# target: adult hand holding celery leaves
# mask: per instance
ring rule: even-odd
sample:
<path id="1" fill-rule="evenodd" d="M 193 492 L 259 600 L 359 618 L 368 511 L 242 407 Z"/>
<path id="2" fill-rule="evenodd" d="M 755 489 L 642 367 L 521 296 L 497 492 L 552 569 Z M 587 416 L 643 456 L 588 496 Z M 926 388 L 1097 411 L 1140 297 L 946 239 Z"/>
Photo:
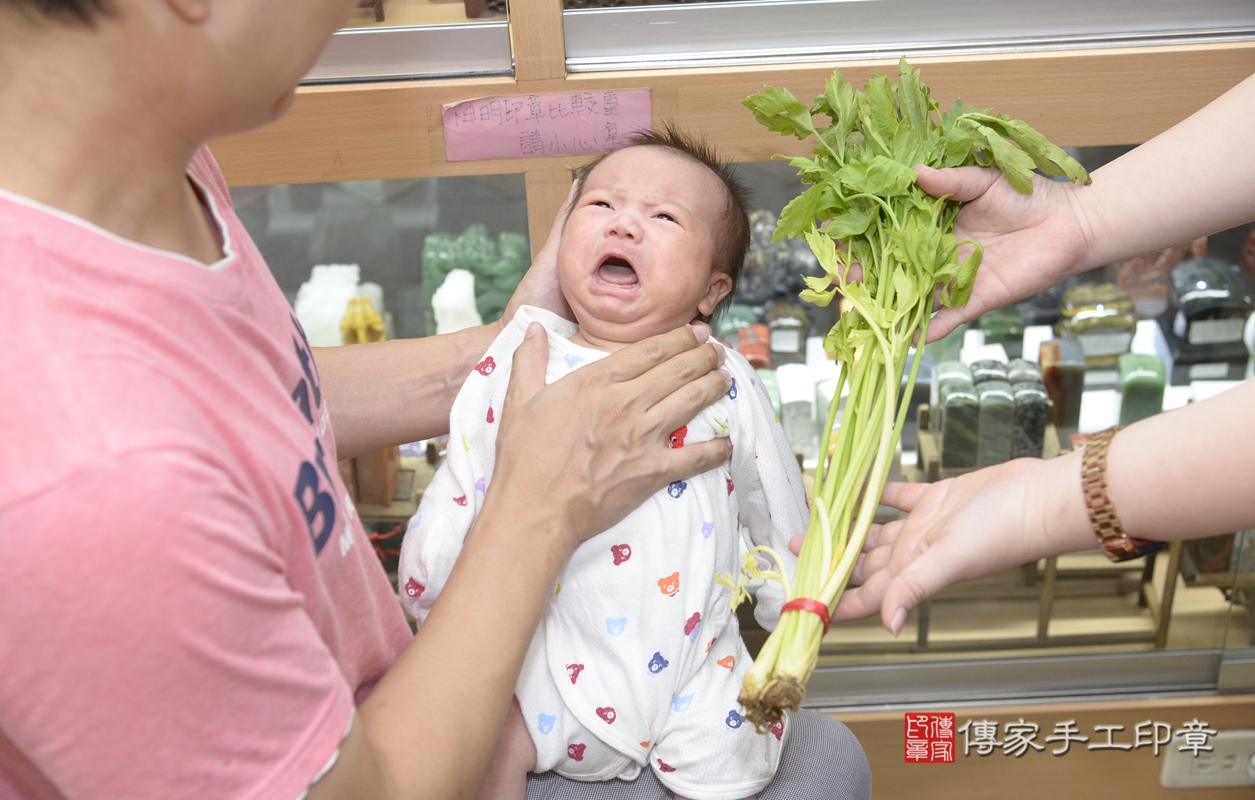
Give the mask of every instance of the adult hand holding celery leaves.
<path id="1" fill-rule="evenodd" d="M 977 244 L 965 258 L 953 231 L 961 202 L 931 197 L 916 185 L 916 167 L 996 166 L 1016 191 L 1031 193 L 1033 170 L 1088 183 L 1085 169 L 1025 123 L 958 103 L 941 115 L 926 86 L 903 58 L 896 86 L 878 72 L 861 92 L 854 89 L 837 69 L 812 107 L 805 106 L 786 90 L 768 87 L 743 102 L 767 129 L 817 142 L 812 156 L 791 159 L 809 188 L 782 210 L 775 238 L 804 236 L 827 275 L 809 279 L 803 299 L 826 306 L 839 296 L 849 304 L 823 342 L 842 368 L 822 440 L 809 525 L 791 583 L 783 571 L 761 570 L 753 552 L 745 563 L 748 574 L 782 580 L 789 604 L 744 681 L 740 698 L 748 719 L 761 729 L 779 719 L 784 708 L 798 708 L 816 663 L 820 640 L 860 555 L 883 490 L 916 375 L 918 359 L 911 366 L 906 391 L 898 393 L 912 343 L 926 338 L 935 299 L 945 306 L 962 306 L 968 300 L 983 253 Z M 850 389 L 840 427 L 832 433 L 844 387 Z"/>

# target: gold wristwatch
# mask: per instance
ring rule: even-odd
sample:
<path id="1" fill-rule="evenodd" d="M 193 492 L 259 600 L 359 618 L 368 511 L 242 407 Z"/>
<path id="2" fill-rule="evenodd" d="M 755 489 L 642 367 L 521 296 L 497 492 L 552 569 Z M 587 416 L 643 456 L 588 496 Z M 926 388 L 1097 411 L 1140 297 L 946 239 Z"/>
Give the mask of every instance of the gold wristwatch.
<path id="1" fill-rule="evenodd" d="M 1101 547 L 1109 559 L 1114 562 L 1122 562 L 1157 552 L 1165 547 L 1167 543 L 1130 537 L 1124 531 L 1108 492 L 1106 473 L 1107 450 L 1110 442 L 1122 426 L 1114 426 L 1093 435 L 1085 445 L 1081 474 L 1082 488 L 1090 520 Z"/>

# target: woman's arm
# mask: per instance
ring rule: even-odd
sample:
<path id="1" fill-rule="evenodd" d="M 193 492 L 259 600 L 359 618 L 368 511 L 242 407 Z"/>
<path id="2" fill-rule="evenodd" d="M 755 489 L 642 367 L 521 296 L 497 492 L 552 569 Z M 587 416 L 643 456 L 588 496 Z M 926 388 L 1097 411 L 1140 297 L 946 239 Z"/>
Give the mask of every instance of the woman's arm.
<path id="1" fill-rule="evenodd" d="M 562 563 L 578 541 L 609 527 L 667 483 L 709 469 L 728 458 L 727 442 L 718 440 L 673 450 L 666 446 L 668 434 L 728 390 L 729 382 L 715 345 L 699 345 L 710 333 L 700 324 L 635 344 L 544 386 L 547 334 L 536 324 L 517 351 L 501 418 L 494 477 L 450 579 L 412 644 L 364 702 L 334 767 L 310 789 L 309 800 L 336 798 L 440 798 L 473 797 L 495 747 L 526 650 Z"/>
<path id="2" fill-rule="evenodd" d="M 417 441 L 447 433 L 452 403 L 463 383 L 501 329 L 498 322 L 445 335 L 313 350 L 335 433 L 337 456 L 341 460 L 393 445 Z"/>
<path id="3" fill-rule="evenodd" d="M 1078 269 L 1087 269 L 1180 244 L 1255 219 L 1255 76 L 1251 76 L 1199 111 L 1167 131 L 1096 171 L 1092 188 L 1082 194 L 1081 208 L 1087 227 L 1087 256 Z"/>
<path id="4" fill-rule="evenodd" d="M 975 240 L 984 246 L 984 257 L 969 301 L 963 308 L 942 308 L 929 327 L 929 340 L 937 340 L 964 322 L 1044 290 L 1073 274 L 1117 260 L 1152 252 L 1255 219 L 1255 79 L 1254 75 L 1181 123 L 1095 172 L 1091 186 L 1077 186 L 1035 177 L 1033 195 L 1022 195 L 1012 188 L 998 170 L 973 167 L 943 170 L 918 167 L 920 187 L 935 196 L 949 195 L 967 203 L 957 219 L 955 234 L 960 241 Z"/>
<path id="5" fill-rule="evenodd" d="M 896 634 L 910 609 L 952 583 L 979 578 L 1048 556 L 1098 547 L 1081 490 L 1081 450 L 1050 460 L 1020 459 L 933 484 L 889 484 L 881 501 L 910 513 L 905 519 L 878 527 L 869 536 L 853 578 L 859 586 L 843 596 L 834 617 L 841 619 L 859 618 L 880 611 L 884 625 Z M 1159 541 L 1223 534 L 1255 527 L 1255 505 L 1249 493 L 1250 476 L 1255 473 L 1255 413 L 1255 380 L 1208 400 L 1145 419 L 1120 432 L 1111 442 L 1107 459 L 1108 493 L 1129 536 Z"/>

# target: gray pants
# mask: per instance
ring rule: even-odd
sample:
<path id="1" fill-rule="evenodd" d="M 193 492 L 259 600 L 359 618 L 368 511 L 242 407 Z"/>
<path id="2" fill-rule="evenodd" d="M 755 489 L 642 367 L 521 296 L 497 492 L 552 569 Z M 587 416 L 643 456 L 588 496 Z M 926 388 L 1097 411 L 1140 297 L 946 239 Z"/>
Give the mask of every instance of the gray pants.
<path id="1" fill-rule="evenodd" d="M 871 796 L 871 776 L 866 758 L 856 738 L 845 725 L 820 714 L 803 710 L 796 715 L 792 732 L 781 757 L 779 768 L 773 780 L 758 796 L 760 800 L 868 800 Z M 656 779 L 651 770 L 647 769 L 634 782 L 614 781 L 599 783 L 581 783 L 567 780 L 551 772 L 532 776 L 528 783 L 527 800 L 664 800 L 672 795 Z"/>

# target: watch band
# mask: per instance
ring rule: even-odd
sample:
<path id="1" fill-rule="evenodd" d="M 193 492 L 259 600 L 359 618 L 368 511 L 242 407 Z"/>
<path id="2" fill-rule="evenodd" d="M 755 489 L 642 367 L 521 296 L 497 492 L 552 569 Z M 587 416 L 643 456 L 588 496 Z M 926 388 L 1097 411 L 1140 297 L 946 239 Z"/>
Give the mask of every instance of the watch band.
<path id="1" fill-rule="evenodd" d="M 1117 425 L 1094 434 L 1085 445 L 1081 475 L 1082 488 L 1090 520 L 1101 547 L 1109 559 L 1114 562 L 1122 562 L 1157 552 L 1165 547 L 1165 543 L 1129 537 L 1124 531 L 1108 492 L 1106 473 L 1107 450 L 1110 442 L 1121 427 Z"/>

